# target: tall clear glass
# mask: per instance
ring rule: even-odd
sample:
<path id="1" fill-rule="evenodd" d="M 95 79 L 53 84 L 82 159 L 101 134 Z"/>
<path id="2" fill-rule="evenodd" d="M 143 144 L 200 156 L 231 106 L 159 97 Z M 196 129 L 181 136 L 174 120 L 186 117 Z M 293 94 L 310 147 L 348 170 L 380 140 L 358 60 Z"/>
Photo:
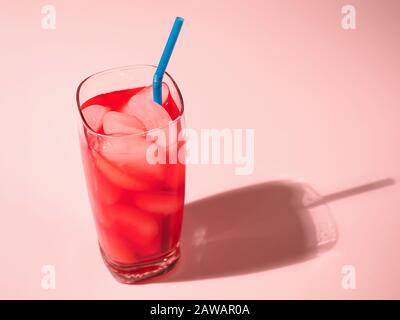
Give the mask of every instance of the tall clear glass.
<path id="1" fill-rule="evenodd" d="M 166 133 L 167 145 L 151 150 L 156 145 L 153 133 L 157 130 L 152 130 L 138 133 L 109 135 L 88 125 L 90 119 L 84 116 L 85 108 L 92 105 L 99 105 L 107 110 L 116 110 L 125 104 L 136 94 L 145 87 L 151 85 L 155 67 L 146 65 L 138 65 L 107 70 L 88 77 L 77 88 L 77 102 L 80 115 L 79 132 L 82 156 L 88 191 L 97 231 L 101 253 L 107 267 L 117 280 L 124 283 L 133 283 L 159 275 L 170 269 L 179 258 L 179 243 L 183 214 L 185 187 L 185 164 L 179 159 L 185 146 L 180 134 L 184 126 L 184 104 L 178 87 L 170 75 L 166 73 L 163 80 L 170 90 L 162 106 L 173 116 L 167 127 L 159 128 L 158 132 Z M 150 161 L 148 156 L 152 151 L 158 160 L 163 159 L 167 161 Z"/>

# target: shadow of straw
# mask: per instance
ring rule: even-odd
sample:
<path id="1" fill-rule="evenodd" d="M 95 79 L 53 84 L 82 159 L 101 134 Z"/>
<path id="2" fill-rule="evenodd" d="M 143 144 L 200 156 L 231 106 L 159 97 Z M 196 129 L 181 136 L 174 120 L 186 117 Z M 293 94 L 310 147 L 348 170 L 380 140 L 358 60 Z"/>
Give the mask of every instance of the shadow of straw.
<path id="1" fill-rule="evenodd" d="M 330 194 L 323 196 L 319 199 L 307 205 L 307 208 L 312 208 L 326 203 L 331 202 L 349 197 L 363 193 L 371 191 L 385 187 L 395 184 L 395 180 L 391 178 L 384 179 L 373 182 L 352 188 Z"/>

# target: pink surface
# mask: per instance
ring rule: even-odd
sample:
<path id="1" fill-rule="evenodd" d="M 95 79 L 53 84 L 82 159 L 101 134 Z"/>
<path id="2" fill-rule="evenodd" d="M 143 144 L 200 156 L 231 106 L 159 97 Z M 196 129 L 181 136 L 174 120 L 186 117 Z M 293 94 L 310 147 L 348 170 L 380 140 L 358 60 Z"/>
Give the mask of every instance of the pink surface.
<path id="1" fill-rule="evenodd" d="M 2 49 L 0 89 L 1 121 L 0 251 L 1 255 L 0 298 L 125 298 L 129 299 L 250 298 L 400 298 L 400 252 L 399 248 L 400 204 L 400 157 L 399 58 L 400 4 L 396 1 L 350 1 L 357 11 L 357 30 L 343 30 L 340 26 L 342 1 L 161 1 L 151 4 L 145 1 L 51 1 L 57 11 L 57 29 L 45 31 L 40 26 L 42 1 L 2 1 L 0 23 Z M 186 21 L 168 69 L 179 84 L 185 100 L 187 125 L 192 128 L 255 128 L 255 172 L 248 176 L 235 176 L 233 166 L 213 165 L 188 166 L 183 259 L 177 269 L 162 281 L 140 286 L 127 286 L 116 283 L 104 266 L 99 253 L 84 180 L 76 129 L 75 90 L 80 81 L 89 74 L 111 67 L 140 63 L 157 63 L 175 15 L 185 16 Z M 322 195 L 338 193 L 301 212 L 291 201 L 293 186 L 270 182 L 283 179 L 302 181 Z M 322 251 L 310 239 L 320 237 L 305 219 L 319 225 L 334 223 L 339 237 Z M 56 267 L 56 290 L 44 290 L 41 286 L 43 264 Z M 357 287 L 346 291 L 342 286 L 344 265 L 355 266 Z M 221 192 L 256 184 L 265 182 L 246 197 L 249 189 L 189 204 Z M 340 192 L 377 181 L 372 186 Z M 225 251 L 228 263 L 220 260 Z"/>

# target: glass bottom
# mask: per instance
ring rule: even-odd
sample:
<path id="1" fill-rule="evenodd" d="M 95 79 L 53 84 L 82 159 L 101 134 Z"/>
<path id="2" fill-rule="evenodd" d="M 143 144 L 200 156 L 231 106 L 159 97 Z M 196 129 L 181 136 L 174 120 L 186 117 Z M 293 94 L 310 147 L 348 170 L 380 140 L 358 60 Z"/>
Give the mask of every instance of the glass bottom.
<path id="1" fill-rule="evenodd" d="M 115 279 L 120 282 L 126 284 L 133 284 L 158 276 L 163 274 L 171 270 L 178 260 L 180 256 L 180 250 L 178 246 L 166 254 L 156 259 L 148 261 L 141 263 L 130 265 L 123 265 L 112 261 L 104 252 L 100 246 L 101 255 L 107 267 Z"/>

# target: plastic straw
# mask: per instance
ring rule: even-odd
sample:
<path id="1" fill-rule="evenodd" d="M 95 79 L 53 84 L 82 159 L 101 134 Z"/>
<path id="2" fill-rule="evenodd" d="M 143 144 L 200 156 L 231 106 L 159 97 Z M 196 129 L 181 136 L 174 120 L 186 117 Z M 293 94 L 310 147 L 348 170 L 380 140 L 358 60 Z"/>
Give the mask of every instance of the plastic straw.
<path id="1" fill-rule="evenodd" d="M 174 23 L 168 39 L 161 57 L 157 68 L 155 73 L 153 77 L 153 100 L 157 103 L 161 105 L 162 103 L 162 82 L 164 74 L 172 54 L 175 45 L 181 29 L 184 19 L 180 17 L 177 17 Z"/>

